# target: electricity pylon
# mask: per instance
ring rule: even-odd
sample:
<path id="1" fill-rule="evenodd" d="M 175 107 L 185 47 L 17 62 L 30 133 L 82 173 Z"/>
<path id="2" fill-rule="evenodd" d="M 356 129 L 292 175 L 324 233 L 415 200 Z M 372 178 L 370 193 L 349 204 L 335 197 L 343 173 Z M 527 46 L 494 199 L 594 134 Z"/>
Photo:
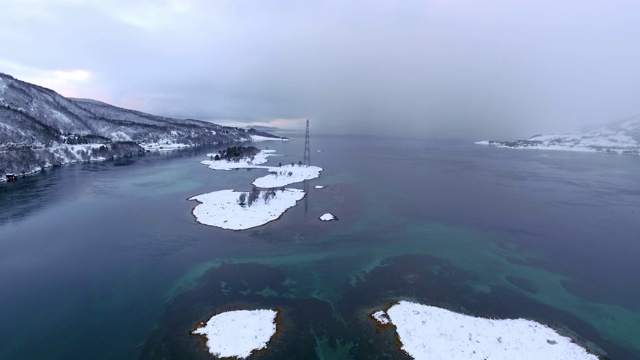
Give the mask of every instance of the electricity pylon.
<path id="1" fill-rule="evenodd" d="M 309 121 L 307 118 L 306 123 L 305 146 L 304 150 L 303 163 L 303 164 L 309 166 L 310 164 L 310 145 L 309 140 L 310 142 L 309 127 Z"/>

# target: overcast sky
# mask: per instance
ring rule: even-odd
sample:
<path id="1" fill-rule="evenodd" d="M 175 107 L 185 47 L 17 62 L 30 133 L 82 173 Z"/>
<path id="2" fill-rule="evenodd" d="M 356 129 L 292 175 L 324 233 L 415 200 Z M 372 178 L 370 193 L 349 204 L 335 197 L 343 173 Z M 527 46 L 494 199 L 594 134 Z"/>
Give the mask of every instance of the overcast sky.
<path id="1" fill-rule="evenodd" d="M 504 138 L 521 137 L 543 132 L 571 131 L 640 113 L 640 1 L 539 0 L 323 1 L 180 1 L 0 0 L 0 71 L 55 90 L 67 96 L 91 98 L 160 115 L 287 126 L 299 124 L 298 119 L 310 118 L 316 132 L 347 133 L 390 131 L 394 134 L 475 138 Z"/>

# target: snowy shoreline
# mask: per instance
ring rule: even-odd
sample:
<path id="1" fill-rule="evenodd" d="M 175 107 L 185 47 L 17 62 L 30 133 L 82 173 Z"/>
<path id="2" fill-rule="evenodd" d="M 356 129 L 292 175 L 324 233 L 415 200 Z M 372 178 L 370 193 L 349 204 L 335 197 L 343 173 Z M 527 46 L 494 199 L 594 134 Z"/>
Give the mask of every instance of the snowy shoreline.
<path id="1" fill-rule="evenodd" d="M 60 145 L 46 148 L 33 149 L 34 152 L 41 154 L 45 157 L 51 158 L 38 165 L 34 166 L 28 171 L 18 173 L 14 173 L 17 177 L 21 177 L 35 174 L 46 169 L 69 164 L 73 164 L 87 162 L 113 160 L 130 156 L 136 156 L 143 153 L 136 154 L 136 153 L 123 156 L 117 156 L 110 153 L 110 157 L 100 156 L 91 156 L 92 151 L 111 145 L 108 143 L 95 143 L 93 144 Z M 6 176 L 10 173 L 0 174 L 0 182 L 6 182 Z"/>
<path id="2" fill-rule="evenodd" d="M 138 144 L 146 151 L 151 152 L 158 152 L 169 151 L 188 148 L 194 146 L 192 145 L 179 143 L 165 142 L 163 143 L 142 143 Z"/>
<path id="3" fill-rule="evenodd" d="M 45 154 L 44 156 L 51 158 L 54 162 L 47 161 L 40 165 L 32 167 L 31 170 L 15 174 L 20 177 L 35 174 L 45 169 L 70 164 L 98 161 L 105 161 L 118 159 L 126 157 L 141 156 L 146 152 L 163 152 L 177 150 L 195 146 L 193 145 L 163 142 L 151 143 L 142 143 L 138 144 L 140 151 L 122 156 L 111 154 L 108 157 L 104 156 L 91 156 L 92 151 L 96 151 L 103 147 L 109 148 L 113 143 L 105 143 L 77 144 L 67 144 L 33 149 L 34 152 Z M 0 174 L 0 182 L 6 182 L 5 174 Z"/>
<path id="4" fill-rule="evenodd" d="M 496 360 L 527 359 L 564 360 L 598 360 L 597 356 L 590 353 L 582 347 L 574 343 L 572 339 L 561 335 L 550 327 L 531 320 L 519 319 L 495 319 L 481 318 L 457 313 L 441 308 L 401 300 L 388 309 L 374 312 L 371 316 L 382 326 L 394 325 L 401 344 L 401 349 L 414 359 L 449 359 L 453 360 L 490 358 Z"/>
<path id="5" fill-rule="evenodd" d="M 117 159 L 129 156 L 140 156 L 147 152 L 157 153 L 162 152 L 167 152 L 195 147 L 200 146 L 190 144 L 176 143 L 165 141 L 151 143 L 141 143 L 137 144 L 141 149 L 139 153 L 130 154 L 126 156 L 109 155 L 109 157 L 101 156 L 91 156 L 89 155 L 92 150 L 110 146 L 110 143 L 100 143 L 69 145 L 60 145 L 52 147 L 33 149 L 37 152 L 48 152 L 48 157 L 53 158 L 54 162 L 46 162 L 40 165 L 33 167 L 28 171 L 18 173 L 14 172 L 16 176 L 21 177 L 35 174 L 45 169 L 70 164 L 97 161 L 105 161 Z M 287 141 L 290 139 L 284 138 L 270 138 L 254 135 L 252 135 L 252 139 L 245 139 L 244 141 L 264 141 L 268 140 Z M 275 155 L 270 153 L 276 151 L 263 150 L 265 158 L 263 162 L 266 162 L 266 157 Z M 10 173 L 0 174 L 0 183 L 6 182 L 6 175 Z M 253 137 L 257 137 L 257 140 L 253 140 Z M 255 160 L 253 164 L 259 164 Z M 260 168 L 258 165 L 254 168 Z M 270 167 L 263 167 L 268 169 Z"/>
<path id="6" fill-rule="evenodd" d="M 538 150 L 561 151 L 565 151 L 585 153 L 627 154 L 636 155 L 640 154 L 638 148 L 631 147 L 627 148 L 615 148 L 605 147 L 599 148 L 583 146 L 573 146 L 551 145 L 543 145 L 539 144 L 535 145 L 529 145 L 525 144 L 519 145 L 507 145 L 507 142 L 501 141 L 488 141 L 484 140 L 475 142 L 473 143 L 477 145 L 490 146 L 501 148 L 505 148 L 517 150 Z"/>

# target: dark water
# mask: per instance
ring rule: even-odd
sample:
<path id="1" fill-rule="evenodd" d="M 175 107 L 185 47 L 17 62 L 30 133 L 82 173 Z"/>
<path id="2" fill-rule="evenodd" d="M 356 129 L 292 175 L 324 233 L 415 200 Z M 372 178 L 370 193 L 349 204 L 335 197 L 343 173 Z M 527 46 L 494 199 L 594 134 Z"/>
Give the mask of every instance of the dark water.
<path id="1" fill-rule="evenodd" d="M 311 162 L 326 169 L 319 179 L 312 180 L 308 196 L 279 220 L 252 231 L 231 232 L 197 224 L 190 212 L 196 203 L 185 200 L 194 195 L 227 188 L 248 190 L 253 179 L 266 174 L 264 170 L 213 171 L 198 163 L 210 149 L 199 149 L 126 161 L 80 164 L 49 170 L 13 183 L 0 184 L 0 359 L 130 359 L 209 358 L 198 339 L 188 334 L 194 325 L 223 309 L 268 307 L 281 309 L 280 330 L 268 351 L 258 353 L 257 358 L 386 359 L 407 357 L 395 348 L 392 330 L 379 331 L 367 314 L 402 298 L 482 316 L 530 318 L 549 324 L 613 359 L 640 359 L 640 193 L 640 157 L 488 148 L 461 142 L 350 137 L 313 137 Z M 259 142 L 285 156 L 271 162 L 296 162 L 302 158 L 303 143 L 296 137 L 290 143 Z M 334 213 L 341 220 L 324 224 L 316 218 L 324 212 Z M 312 189 L 315 184 L 327 185 L 323 190 Z"/>

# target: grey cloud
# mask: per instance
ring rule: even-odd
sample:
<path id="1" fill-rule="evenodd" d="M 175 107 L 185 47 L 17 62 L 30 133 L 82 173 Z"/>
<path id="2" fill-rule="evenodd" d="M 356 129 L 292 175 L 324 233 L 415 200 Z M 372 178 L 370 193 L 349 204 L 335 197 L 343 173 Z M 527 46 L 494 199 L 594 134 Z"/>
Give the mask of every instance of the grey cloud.
<path id="1" fill-rule="evenodd" d="M 540 132 L 572 130 L 640 112 L 640 69 L 640 47 L 636 38 L 640 25 L 634 18 L 640 8 L 635 2 L 477 1 L 438 1 L 394 3 L 382 1 L 356 3 L 340 2 L 193 2 L 191 12 L 177 13 L 156 29 L 143 29 L 122 21 L 113 10 L 121 6 L 95 7 L 88 3 L 64 3 L 49 8 L 49 20 L 33 21 L 2 19 L 0 38 L 7 44 L 1 57 L 41 68 L 86 68 L 96 74 L 96 82 L 116 104 L 136 103 L 141 110 L 167 115 L 210 119 L 267 120 L 275 118 L 313 118 L 320 131 L 338 133 L 390 131 L 394 133 L 459 137 L 520 137 Z"/>

